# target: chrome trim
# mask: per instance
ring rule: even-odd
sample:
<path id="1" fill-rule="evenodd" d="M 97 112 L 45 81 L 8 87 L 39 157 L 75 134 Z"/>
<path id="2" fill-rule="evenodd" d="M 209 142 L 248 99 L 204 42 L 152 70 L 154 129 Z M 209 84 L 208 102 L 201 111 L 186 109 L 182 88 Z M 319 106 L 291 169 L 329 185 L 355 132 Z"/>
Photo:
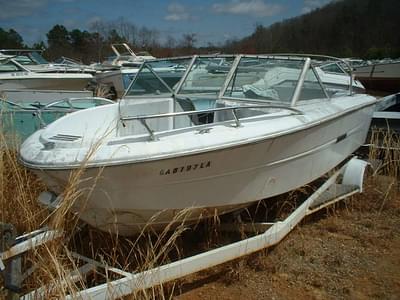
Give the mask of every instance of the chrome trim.
<path id="1" fill-rule="evenodd" d="M 199 56 L 198 55 L 194 55 L 184 74 L 178 83 L 178 85 L 175 90 L 175 94 L 178 94 L 184 82 L 186 81 L 188 74 L 193 66 L 196 60 Z"/>
<path id="2" fill-rule="evenodd" d="M 236 113 L 237 109 L 233 109 L 232 112 L 236 125 L 235 127 L 241 127 L 241 124 L 239 119 Z"/>
<path id="3" fill-rule="evenodd" d="M 325 95 L 328 100 L 330 99 L 330 97 L 327 91 L 325 86 L 322 81 L 318 73 L 315 69 L 315 67 L 311 65 L 311 68 L 319 83 Z"/>
<path id="4" fill-rule="evenodd" d="M 225 93 L 226 89 L 227 89 L 231 79 L 236 72 L 241 59 L 242 59 L 243 55 L 237 55 L 235 58 L 230 70 L 229 71 L 227 75 L 224 83 L 220 89 L 217 99 L 221 99 Z"/>
<path id="5" fill-rule="evenodd" d="M 231 111 L 235 122 L 235 127 L 237 128 L 241 127 L 240 118 L 237 116 L 236 111 L 241 109 L 264 108 L 281 109 L 288 110 L 301 115 L 303 114 L 302 111 L 296 109 L 292 107 L 276 105 L 251 105 L 247 106 L 238 106 L 217 108 L 205 110 L 191 111 L 178 112 L 161 114 L 147 115 L 127 117 L 121 117 L 120 120 L 124 127 L 125 125 L 124 121 L 131 121 L 138 120 L 145 127 L 149 134 L 150 140 L 155 141 L 159 139 L 155 135 L 155 133 L 145 121 L 145 120 L 149 119 L 164 118 L 168 117 L 185 116 L 196 115 L 204 113 L 209 113 L 221 111 Z M 211 124 L 221 123 L 226 121 L 222 121 L 220 122 L 214 122 Z"/>
<path id="6" fill-rule="evenodd" d="M 151 119 L 169 117 L 189 115 L 194 115 L 198 114 L 215 112 L 219 111 L 223 111 L 243 109 L 265 108 L 280 109 L 289 110 L 298 114 L 303 114 L 303 112 L 299 110 L 292 107 L 287 106 L 275 105 L 250 105 L 248 106 L 237 106 L 227 107 L 215 108 L 206 110 L 188 111 L 168 113 L 163 114 L 145 115 L 141 115 L 129 117 L 121 117 L 120 120 L 123 121 L 127 121 L 145 119 Z"/>
<path id="7" fill-rule="evenodd" d="M 140 119 L 141 124 L 144 126 L 149 133 L 150 139 L 153 141 L 157 141 L 158 139 L 154 134 L 154 132 L 149 126 L 146 122 L 146 119 Z"/>
<path id="8" fill-rule="evenodd" d="M 286 53 L 281 53 L 277 54 L 272 54 L 270 55 L 279 56 L 293 56 L 315 58 L 320 58 L 331 59 L 339 61 L 345 64 L 347 67 L 349 71 L 346 73 L 348 73 L 350 78 L 349 90 L 349 94 L 351 97 L 353 86 L 352 88 L 353 82 L 353 72 L 352 68 L 349 63 L 345 60 L 344 59 L 333 56 L 326 55 L 310 54 L 294 53 L 290 54 Z M 265 54 L 268 55 L 270 54 Z"/>
<path id="9" fill-rule="evenodd" d="M 303 68 L 300 75 L 294 92 L 292 98 L 291 102 L 291 106 L 295 106 L 300 96 L 301 92 L 307 72 L 310 68 L 311 63 L 311 59 L 307 57 L 304 64 Z"/>
<path id="10" fill-rule="evenodd" d="M 33 112 L 33 115 L 38 117 L 40 123 L 40 127 L 42 128 L 46 126 L 47 126 L 42 117 L 42 112 L 47 111 L 52 111 L 51 107 L 55 106 L 62 103 L 67 103 L 69 107 L 70 108 L 64 107 L 59 107 L 57 108 L 59 111 L 67 113 L 76 111 L 81 109 L 77 108 L 73 106 L 72 102 L 80 100 L 100 100 L 105 102 L 105 104 L 110 104 L 115 102 L 109 99 L 98 97 L 83 97 L 81 98 L 67 98 L 60 100 L 54 101 L 38 109 Z"/>

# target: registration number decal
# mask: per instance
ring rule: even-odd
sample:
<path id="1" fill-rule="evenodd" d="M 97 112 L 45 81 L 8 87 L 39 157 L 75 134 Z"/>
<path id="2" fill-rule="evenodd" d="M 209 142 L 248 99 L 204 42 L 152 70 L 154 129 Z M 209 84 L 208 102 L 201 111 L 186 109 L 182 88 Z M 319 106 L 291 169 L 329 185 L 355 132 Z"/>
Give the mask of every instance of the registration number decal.
<path id="1" fill-rule="evenodd" d="M 161 175 L 168 175 L 181 173 L 194 171 L 206 168 L 210 168 L 211 166 L 211 161 L 204 161 L 206 162 L 202 162 L 188 165 L 177 167 L 165 169 L 161 169 L 159 173 Z"/>

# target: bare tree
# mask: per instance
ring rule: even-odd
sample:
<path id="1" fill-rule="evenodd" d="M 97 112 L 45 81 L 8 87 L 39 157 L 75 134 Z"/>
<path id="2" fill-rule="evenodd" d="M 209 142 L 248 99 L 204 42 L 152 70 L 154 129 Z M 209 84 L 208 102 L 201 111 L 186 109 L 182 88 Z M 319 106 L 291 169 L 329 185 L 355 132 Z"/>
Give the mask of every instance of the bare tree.
<path id="1" fill-rule="evenodd" d="M 196 34 L 194 33 L 186 33 L 188 34 L 184 34 L 182 38 L 181 45 L 183 48 L 192 49 L 197 41 Z"/>
<path id="2" fill-rule="evenodd" d="M 175 38 L 170 35 L 169 34 L 166 38 L 166 39 L 164 43 L 164 47 L 166 48 L 173 49 L 171 48 L 176 48 L 177 44 L 177 42 Z"/>

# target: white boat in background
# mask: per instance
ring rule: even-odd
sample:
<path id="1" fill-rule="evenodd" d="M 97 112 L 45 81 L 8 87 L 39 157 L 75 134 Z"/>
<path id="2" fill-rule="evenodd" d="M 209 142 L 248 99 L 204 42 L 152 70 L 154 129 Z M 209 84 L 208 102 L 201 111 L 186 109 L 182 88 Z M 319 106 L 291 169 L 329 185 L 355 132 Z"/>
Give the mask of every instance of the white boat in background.
<path id="1" fill-rule="evenodd" d="M 95 78 L 98 85 L 105 88 L 111 96 L 111 98 L 118 99 L 122 98 L 130 84 L 138 72 L 140 67 L 122 67 L 118 69 L 106 71 L 96 74 Z M 181 78 L 186 70 L 187 66 L 191 59 L 191 57 L 179 57 L 175 58 L 171 58 L 152 60 L 149 64 L 156 73 L 160 77 L 172 88 Z"/>
<path id="2" fill-rule="evenodd" d="M 100 71 L 114 70 L 122 67 L 133 68 L 139 68 L 144 61 L 152 60 L 157 58 L 146 52 L 140 52 L 136 54 L 133 51 L 125 42 L 120 44 L 112 44 L 111 47 L 115 55 L 110 57 L 102 63 L 91 65 L 95 68 Z"/>
<path id="3" fill-rule="evenodd" d="M 14 60 L 13 56 L 4 55 L 0 54 L 0 90 L 18 89 L 43 90 L 81 90 L 85 89 L 93 78 L 92 74 L 82 73 L 62 73 L 52 72 L 48 73 L 44 72 L 34 72 L 30 70 Z"/>
<path id="4" fill-rule="evenodd" d="M 365 86 L 369 90 L 383 91 L 387 92 L 394 93 L 400 92 L 400 61 L 389 61 L 391 62 L 386 62 L 370 64 L 369 65 L 359 66 L 354 69 L 354 73 L 357 79 L 361 81 Z"/>
<path id="5" fill-rule="evenodd" d="M 66 57 L 62 57 L 55 62 L 49 62 L 40 54 L 44 51 L 41 50 L 29 49 L 0 49 L 0 54 L 7 55 L 11 55 L 16 62 L 23 66 L 30 71 L 34 72 L 43 73 L 88 73 L 94 75 L 97 71 L 93 68 L 88 66 L 82 63 Z"/>
<path id="6" fill-rule="evenodd" d="M 228 212 L 251 204 L 259 200 L 287 192 L 315 180 L 341 163 L 363 143 L 366 137 L 376 101 L 374 97 L 365 94 L 337 93 L 330 97 L 310 58 L 297 56 L 243 56 L 194 57 L 178 86 L 173 90 L 161 80 L 147 84 L 149 77 L 158 78 L 156 73 L 144 63 L 124 98 L 117 103 L 69 114 L 35 133 L 25 141 L 20 150 L 20 161 L 38 175 L 55 195 L 60 195 L 68 184 L 71 172 L 85 168 L 78 186 L 84 195 L 74 203 L 73 210 L 86 222 L 102 230 L 123 235 L 134 234 L 144 229 L 162 230 L 171 222 L 182 221 L 176 219 L 182 210 L 189 209 L 188 222 Z M 211 59 L 221 59 L 231 63 L 230 71 L 209 73 L 206 77 L 194 74 L 203 74 Z M 50 206 L 56 206 L 61 199 L 46 193 L 40 198 Z M 272 80 L 278 69 L 292 69 L 286 80 Z M 220 90 L 213 82 L 211 74 L 220 75 L 225 72 L 226 79 Z M 209 101 L 209 109 L 196 109 L 195 101 Z M 205 114 L 209 118 L 199 118 Z"/>
<path id="7" fill-rule="evenodd" d="M 348 89 L 350 84 L 352 85 L 352 90 L 358 93 L 364 93 L 365 89 L 364 85 L 358 80 L 355 79 L 351 80 L 348 73 L 342 66 L 340 62 L 336 61 L 332 61 L 323 63 L 315 68 L 318 73 L 320 77 L 322 82 L 325 84 L 327 89 L 333 92 L 339 90 Z"/>
<path id="8" fill-rule="evenodd" d="M 64 115 L 75 111 L 112 103 L 114 102 L 108 99 L 90 96 L 88 97 L 83 97 L 56 99 L 55 97 L 50 103 L 48 98 L 40 98 L 41 95 L 48 96 L 41 93 L 36 95 L 32 93 L 32 98 L 26 98 L 21 101 L 15 101 L 15 98 L 10 98 L 14 101 L 7 100 L 0 98 L 0 130 L 3 137 L 7 143 L 8 148 L 18 147 L 22 141 L 37 130 L 44 127 Z"/>

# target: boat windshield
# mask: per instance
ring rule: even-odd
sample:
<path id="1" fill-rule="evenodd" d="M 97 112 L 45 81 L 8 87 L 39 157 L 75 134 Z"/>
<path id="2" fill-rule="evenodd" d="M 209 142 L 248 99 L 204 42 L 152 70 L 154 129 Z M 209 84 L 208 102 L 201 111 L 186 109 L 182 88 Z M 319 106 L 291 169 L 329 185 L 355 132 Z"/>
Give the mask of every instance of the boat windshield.
<path id="1" fill-rule="evenodd" d="M 10 60 L 6 59 L 0 61 L 0 73 L 14 72 L 17 71 L 23 71 L 22 69 Z"/>
<path id="2" fill-rule="evenodd" d="M 182 94 L 198 94 L 211 93 L 217 95 L 224 83 L 233 63 L 235 57 L 196 57 L 185 79 L 177 93 Z"/>
<path id="3" fill-rule="evenodd" d="M 151 66 L 153 70 L 169 87 L 174 90 L 177 84 L 184 74 L 189 66 L 189 65 L 193 57 L 183 57 L 179 58 L 174 58 L 158 60 L 148 61 L 145 63 Z"/>
<path id="4" fill-rule="evenodd" d="M 49 63 L 40 53 L 36 52 L 32 52 L 31 51 L 30 56 L 34 62 L 35 61 L 38 64 L 47 64 Z"/>
<path id="5" fill-rule="evenodd" d="M 181 58 L 175 58 L 158 60 L 148 61 L 143 63 L 143 68 L 140 69 L 137 74 L 133 72 L 130 74 L 126 74 L 129 78 L 129 82 L 132 81 L 126 92 L 126 96 L 150 96 L 166 94 L 167 96 L 171 96 L 171 90 L 174 90 L 177 84 L 187 70 L 189 64 L 192 59 L 191 57 L 183 57 Z"/>
<path id="6" fill-rule="evenodd" d="M 48 64 L 48 60 L 47 62 L 37 51 L 33 51 L 31 52 L 22 52 L 15 57 L 14 59 L 19 63 L 22 65 L 35 65 Z"/>
<path id="7" fill-rule="evenodd" d="M 246 99 L 272 101 L 290 103 L 304 65 L 304 59 L 293 59 L 270 57 L 242 57 L 239 62 L 237 67 L 224 93 L 224 97 L 240 99 Z"/>
<path id="8" fill-rule="evenodd" d="M 304 100 L 323 99 L 327 99 L 327 96 L 324 91 L 322 87 L 320 82 L 319 82 L 315 71 L 311 68 L 309 68 L 306 73 L 300 94 L 298 99 L 296 100 L 300 101 Z"/>
<path id="9" fill-rule="evenodd" d="M 341 75 L 348 75 L 348 73 L 343 70 L 338 63 L 334 62 L 335 63 L 330 63 L 323 65 L 320 67 L 324 72 Z"/>
<path id="10" fill-rule="evenodd" d="M 170 88 L 155 75 L 155 71 L 148 64 L 144 63 L 136 76 L 129 87 L 125 95 L 126 96 L 171 96 L 172 92 Z"/>

